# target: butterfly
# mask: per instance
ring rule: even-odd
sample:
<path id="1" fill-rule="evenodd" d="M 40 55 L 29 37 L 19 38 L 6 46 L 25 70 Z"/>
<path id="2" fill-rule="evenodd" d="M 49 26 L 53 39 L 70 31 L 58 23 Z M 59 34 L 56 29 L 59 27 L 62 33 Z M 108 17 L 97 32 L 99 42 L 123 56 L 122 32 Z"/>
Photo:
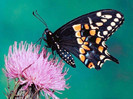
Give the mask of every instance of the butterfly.
<path id="1" fill-rule="evenodd" d="M 123 15 L 119 12 L 115 10 L 109 9 L 103 9 L 105 10 L 100 10 L 96 11 L 86 14 L 74 19 L 71 21 L 67 23 L 58 29 L 53 33 L 48 29 L 47 25 L 44 20 L 40 17 L 38 13 L 36 11 L 36 16 L 34 12 L 33 15 L 36 17 L 37 14 L 39 16 L 41 21 L 45 24 L 46 28 L 41 38 L 42 41 L 42 39 L 47 43 L 47 47 L 52 49 L 52 52 L 56 51 L 57 54 L 68 64 L 73 67 L 76 67 L 72 54 L 78 58 L 85 66 L 91 69 L 92 68 L 94 68 L 98 70 L 101 69 L 102 66 L 106 60 L 111 60 L 117 63 L 118 65 L 119 61 L 116 58 L 109 54 L 107 50 L 108 48 L 105 43 L 110 36 L 119 28 L 122 23 L 123 23 L 124 19 Z M 43 36 L 45 35 L 46 37 Z"/>

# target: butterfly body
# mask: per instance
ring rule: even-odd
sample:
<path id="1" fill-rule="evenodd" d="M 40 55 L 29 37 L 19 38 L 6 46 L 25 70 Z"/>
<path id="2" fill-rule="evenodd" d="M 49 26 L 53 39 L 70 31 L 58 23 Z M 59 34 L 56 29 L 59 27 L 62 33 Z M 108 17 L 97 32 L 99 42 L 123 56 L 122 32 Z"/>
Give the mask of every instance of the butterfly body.
<path id="1" fill-rule="evenodd" d="M 52 49 L 52 51 L 54 51 L 60 48 L 59 47 L 59 46 L 57 42 L 58 42 L 58 38 L 56 38 L 52 32 L 47 28 L 47 30 L 46 28 L 44 33 L 46 34 L 46 40 L 43 36 L 43 40 L 47 43 L 47 47 Z"/>
<path id="2" fill-rule="evenodd" d="M 101 10 L 97 11 L 83 15 L 71 21 L 64 25 L 53 33 L 47 29 L 46 29 L 44 33 L 46 34 L 46 38 L 47 39 L 43 38 L 51 49 L 53 50 L 51 51 L 56 51 L 63 60 L 67 63 L 73 67 L 75 67 L 75 64 L 72 54 L 74 55 L 89 68 L 92 69 L 90 68 L 100 69 L 105 61 L 107 60 L 111 60 L 117 63 L 119 63 L 117 59 L 110 55 L 107 50 L 107 46 L 105 45 L 105 41 L 116 31 L 119 26 L 123 23 L 124 19 L 123 15 L 119 12 L 115 10 Z"/>

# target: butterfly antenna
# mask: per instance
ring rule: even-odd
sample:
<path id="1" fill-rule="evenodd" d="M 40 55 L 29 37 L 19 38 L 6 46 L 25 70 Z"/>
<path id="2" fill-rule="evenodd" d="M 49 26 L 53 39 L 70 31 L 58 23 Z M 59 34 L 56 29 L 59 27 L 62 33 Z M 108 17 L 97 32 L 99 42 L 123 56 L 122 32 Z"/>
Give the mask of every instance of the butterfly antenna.
<path id="1" fill-rule="evenodd" d="M 33 11 L 33 15 L 39 20 L 46 26 L 47 29 L 48 27 L 46 23 L 42 17 L 38 14 L 37 10 L 35 11 Z"/>

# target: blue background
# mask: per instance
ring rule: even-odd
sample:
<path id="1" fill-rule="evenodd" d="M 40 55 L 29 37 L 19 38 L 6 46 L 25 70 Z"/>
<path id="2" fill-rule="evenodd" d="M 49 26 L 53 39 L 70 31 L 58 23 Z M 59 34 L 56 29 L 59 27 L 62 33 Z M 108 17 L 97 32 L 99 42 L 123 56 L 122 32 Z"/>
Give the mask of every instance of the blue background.
<path id="1" fill-rule="evenodd" d="M 62 99 L 66 98 L 71 99 L 133 99 L 133 53 L 133 1 L 131 0 L 35 0 L 1 0 L 0 3 L 0 69 L 1 67 L 0 76 L 0 99 L 5 99 L 6 98 L 3 93 L 5 88 L 7 88 L 6 79 L 1 69 L 4 68 L 4 55 L 7 55 L 9 46 L 13 44 L 15 40 L 18 41 L 36 42 L 43 32 L 45 28 L 45 26 L 32 15 L 32 11 L 38 10 L 38 12 L 44 19 L 48 25 L 49 29 L 53 32 L 67 22 L 81 15 L 94 11 L 102 9 L 115 9 L 123 13 L 125 17 L 125 22 L 107 42 L 109 52 L 114 56 L 120 61 L 119 65 L 112 62 L 108 61 L 104 64 L 102 69 L 99 71 L 92 69 L 91 70 L 87 68 L 76 58 L 74 59 L 77 65 L 77 69 L 73 68 L 66 64 L 65 67 L 69 68 L 68 76 L 72 75 L 72 77 L 67 81 L 71 87 L 69 90 L 65 90 L 62 95 L 56 94 Z"/>

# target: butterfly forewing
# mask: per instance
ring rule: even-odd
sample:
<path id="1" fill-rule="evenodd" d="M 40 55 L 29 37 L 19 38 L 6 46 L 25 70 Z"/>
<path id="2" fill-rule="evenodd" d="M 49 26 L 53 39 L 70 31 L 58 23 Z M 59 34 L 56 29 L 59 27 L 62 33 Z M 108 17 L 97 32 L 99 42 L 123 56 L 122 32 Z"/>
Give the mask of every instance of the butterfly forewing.
<path id="1" fill-rule="evenodd" d="M 93 23 L 91 23 L 92 28 L 95 27 L 93 28 L 98 28 L 99 31 L 98 34 L 99 32 L 98 36 L 104 38 L 106 41 L 113 33 L 114 32 L 115 32 L 119 26 L 123 23 L 124 19 L 123 15 L 119 12 L 115 10 L 104 10 L 102 11 L 98 11 L 93 15 L 96 17 L 89 17 L 89 21 Z"/>
<path id="2" fill-rule="evenodd" d="M 67 23 L 61 27 L 57 30 L 55 32 L 56 35 L 62 35 L 63 37 L 64 33 L 66 34 L 66 32 L 64 31 L 66 31 L 71 28 L 74 24 L 83 24 L 87 23 L 94 29 L 98 28 L 100 32 L 103 32 L 98 35 L 101 36 L 102 36 L 106 38 L 107 36 L 103 34 L 107 34 L 109 35 L 111 33 L 115 32 L 118 27 L 123 23 L 124 19 L 123 15 L 119 12 L 115 10 L 108 9 L 104 9 L 104 10 L 95 11 L 81 16 Z M 106 32 L 103 31 L 108 31 Z M 111 25 L 111 29 L 110 27 Z"/>

